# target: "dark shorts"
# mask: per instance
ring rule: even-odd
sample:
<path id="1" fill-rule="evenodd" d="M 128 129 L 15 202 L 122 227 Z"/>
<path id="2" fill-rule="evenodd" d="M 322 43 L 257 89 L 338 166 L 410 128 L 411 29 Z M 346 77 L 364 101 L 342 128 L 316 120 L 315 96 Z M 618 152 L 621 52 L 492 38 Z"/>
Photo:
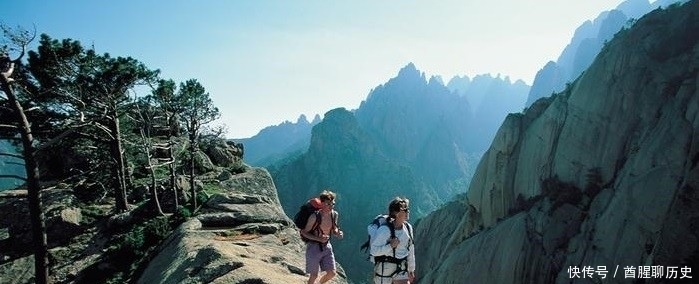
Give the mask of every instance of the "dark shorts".
<path id="1" fill-rule="evenodd" d="M 332 245 L 328 242 L 326 245 L 322 245 L 316 242 L 307 242 L 306 247 L 306 272 L 310 274 L 317 274 L 321 271 L 327 271 L 336 270 L 335 260 Z"/>

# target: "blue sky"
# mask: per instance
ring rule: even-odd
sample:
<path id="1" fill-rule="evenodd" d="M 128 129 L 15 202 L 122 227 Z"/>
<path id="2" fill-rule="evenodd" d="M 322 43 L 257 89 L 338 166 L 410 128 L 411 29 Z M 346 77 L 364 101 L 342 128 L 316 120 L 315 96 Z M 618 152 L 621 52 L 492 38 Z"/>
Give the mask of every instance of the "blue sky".
<path id="1" fill-rule="evenodd" d="M 148 0 L 96 1 L 79 0 L 65 1 L 16 0 L 4 2 L 0 11 L 0 21 L 11 26 L 36 27 L 37 31 L 59 39 L 70 38 L 78 40 L 102 53 L 107 52 L 114 56 L 130 56 L 161 72 L 161 77 L 181 82 L 194 77 L 203 84 L 223 114 L 217 123 L 226 125 L 229 138 L 250 137 L 266 126 L 275 125 L 287 120 L 294 122 L 303 113 L 309 118 L 337 107 L 356 109 L 372 89 L 396 75 L 399 69 L 411 62 L 428 76 L 439 75 L 446 81 L 455 75 L 471 77 L 487 73 L 505 76 L 531 84 L 536 73 L 547 61 L 555 60 L 571 39 L 576 28 L 585 21 L 594 19 L 600 12 L 615 8 L 622 0 L 500 0 L 474 1 L 470 0 L 424 1 L 223 1 Z"/>

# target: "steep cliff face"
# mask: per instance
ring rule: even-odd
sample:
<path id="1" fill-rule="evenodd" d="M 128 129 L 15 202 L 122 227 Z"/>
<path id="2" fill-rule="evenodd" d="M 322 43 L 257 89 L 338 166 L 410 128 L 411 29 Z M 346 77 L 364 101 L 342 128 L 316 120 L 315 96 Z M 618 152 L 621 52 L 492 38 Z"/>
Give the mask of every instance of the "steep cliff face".
<path id="1" fill-rule="evenodd" d="M 651 265 L 681 266 L 696 260 L 698 255 L 699 185 L 699 76 L 699 34 L 699 1 L 692 1 L 680 6 L 672 6 L 666 10 L 656 10 L 641 18 L 631 29 L 620 32 L 602 51 L 588 70 L 561 94 L 535 102 L 525 113 L 508 116 L 480 163 L 463 204 L 454 203 L 422 220 L 416 231 L 421 258 L 434 261 L 420 263 L 421 283 L 461 283 L 461 279 L 473 279 L 480 283 L 511 283 L 570 282 L 567 267 L 604 266 L 613 272 L 615 267 Z M 424 226 L 431 227 L 440 222 L 441 234 L 449 234 L 447 244 L 433 245 Z M 439 214 L 456 207 L 465 207 L 462 218 L 439 218 Z M 618 274 L 612 281 L 625 281 Z"/>

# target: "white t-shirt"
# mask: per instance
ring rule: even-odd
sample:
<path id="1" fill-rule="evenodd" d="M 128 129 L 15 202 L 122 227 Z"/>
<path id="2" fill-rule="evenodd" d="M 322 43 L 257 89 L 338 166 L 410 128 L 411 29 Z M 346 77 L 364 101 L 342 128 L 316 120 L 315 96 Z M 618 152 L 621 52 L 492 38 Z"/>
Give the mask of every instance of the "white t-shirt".
<path id="1" fill-rule="evenodd" d="M 407 257 L 408 263 L 408 271 L 413 272 L 415 269 L 415 262 L 414 245 L 410 238 L 407 222 L 406 222 L 401 229 L 396 229 L 395 234 L 400 242 L 395 251 L 395 257 L 399 259 Z M 372 256 L 379 256 L 383 255 L 388 256 L 393 256 L 393 249 L 388 242 L 391 235 L 388 225 L 382 225 L 377 229 L 375 237 L 371 240 L 370 252 Z"/>

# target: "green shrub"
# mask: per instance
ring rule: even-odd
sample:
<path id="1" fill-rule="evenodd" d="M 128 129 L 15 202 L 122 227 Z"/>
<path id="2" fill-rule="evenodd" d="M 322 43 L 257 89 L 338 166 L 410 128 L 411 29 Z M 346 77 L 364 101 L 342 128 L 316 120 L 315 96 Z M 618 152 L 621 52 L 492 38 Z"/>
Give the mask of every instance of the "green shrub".
<path id="1" fill-rule="evenodd" d="M 204 204 L 210 198 L 210 194 L 204 191 L 201 191 L 197 192 L 197 204 L 200 205 Z"/>
<path id="2" fill-rule="evenodd" d="M 153 251 L 169 234 L 179 223 L 173 222 L 167 217 L 159 216 L 159 217 L 148 219 L 142 219 L 142 223 L 136 223 L 130 228 L 125 228 L 126 232 L 114 237 L 114 243 L 110 248 L 105 262 L 111 263 L 110 269 L 113 270 L 109 275 L 104 275 L 104 271 L 96 268 L 87 272 L 86 278 L 95 280 L 90 283 L 124 283 L 140 271 L 144 270 Z"/>
<path id="3" fill-rule="evenodd" d="M 145 223 L 143 228 L 144 234 L 144 245 L 147 247 L 152 247 L 158 245 L 161 241 L 165 239 L 172 230 L 173 229 L 168 218 L 164 217 L 157 217 L 159 218 L 152 219 Z"/>
<path id="4" fill-rule="evenodd" d="M 182 206 L 178 206 L 178 207 L 174 215 L 173 216 L 173 221 L 174 219 L 176 223 L 179 219 L 179 221 L 183 221 L 191 217 L 192 215 L 191 211 L 186 207 Z"/>
<path id="5" fill-rule="evenodd" d="M 146 252 L 150 248 L 158 245 L 172 230 L 172 227 L 167 217 L 159 217 L 158 218 L 150 219 L 141 224 L 136 225 L 129 231 L 124 234 L 121 242 L 117 244 L 116 250 L 120 255 L 125 257 L 130 256 L 134 257 Z"/>

